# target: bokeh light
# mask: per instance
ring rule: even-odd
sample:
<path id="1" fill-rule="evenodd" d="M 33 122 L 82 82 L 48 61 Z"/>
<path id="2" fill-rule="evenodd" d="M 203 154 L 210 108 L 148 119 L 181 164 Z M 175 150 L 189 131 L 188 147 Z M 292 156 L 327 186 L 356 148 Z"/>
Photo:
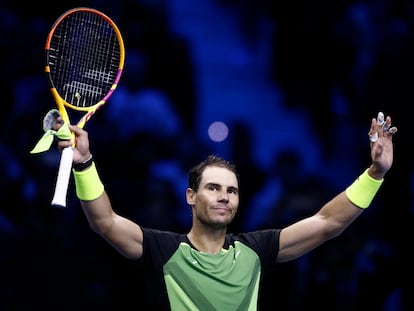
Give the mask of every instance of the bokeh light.
<path id="1" fill-rule="evenodd" d="M 210 139 L 215 142 L 221 142 L 225 140 L 228 137 L 229 131 L 228 127 L 224 122 L 220 121 L 216 121 L 212 123 L 211 123 L 208 129 L 208 134 Z"/>

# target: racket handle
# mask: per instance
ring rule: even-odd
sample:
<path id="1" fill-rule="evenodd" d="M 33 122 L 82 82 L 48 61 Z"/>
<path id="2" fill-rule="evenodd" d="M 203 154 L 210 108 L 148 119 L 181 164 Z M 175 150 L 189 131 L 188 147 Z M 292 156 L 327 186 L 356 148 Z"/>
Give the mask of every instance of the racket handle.
<path id="1" fill-rule="evenodd" d="M 55 207 L 59 207 L 63 208 L 66 207 L 66 202 L 67 192 L 72 166 L 74 150 L 72 147 L 67 147 L 62 150 L 58 173 L 57 178 L 54 195 L 51 205 Z"/>

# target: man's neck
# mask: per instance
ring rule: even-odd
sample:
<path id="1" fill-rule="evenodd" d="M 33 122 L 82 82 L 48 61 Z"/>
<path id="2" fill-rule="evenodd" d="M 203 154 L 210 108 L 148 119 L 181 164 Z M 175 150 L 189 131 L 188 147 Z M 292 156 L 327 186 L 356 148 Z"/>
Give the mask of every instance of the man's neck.
<path id="1" fill-rule="evenodd" d="M 202 252 L 213 254 L 218 253 L 223 247 L 225 239 L 226 232 L 226 228 L 224 227 L 220 229 L 215 229 L 207 228 L 209 229 L 196 228 L 193 226 L 189 233 L 186 235 L 196 249 Z"/>

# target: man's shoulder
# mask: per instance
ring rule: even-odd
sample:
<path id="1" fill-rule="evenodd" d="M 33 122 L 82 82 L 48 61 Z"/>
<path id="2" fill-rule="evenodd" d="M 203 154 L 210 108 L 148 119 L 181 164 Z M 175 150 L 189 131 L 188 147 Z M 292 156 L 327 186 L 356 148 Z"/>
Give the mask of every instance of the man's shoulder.
<path id="1" fill-rule="evenodd" d="M 157 239 L 167 239 L 177 241 L 181 241 L 186 240 L 186 234 L 171 231 L 165 230 L 161 230 L 152 228 L 148 228 L 142 227 L 142 231 L 144 235 L 144 239 L 150 238 Z"/>
<path id="2" fill-rule="evenodd" d="M 280 229 L 267 229 L 263 230 L 259 230 L 241 233 L 235 234 L 230 233 L 226 235 L 226 244 L 233 245 L 237 241 L 242 243 L 258 251 L 259 250 L 267 248 L 274 248 L 274 247 L 278 248 L 279 243 Z"/>

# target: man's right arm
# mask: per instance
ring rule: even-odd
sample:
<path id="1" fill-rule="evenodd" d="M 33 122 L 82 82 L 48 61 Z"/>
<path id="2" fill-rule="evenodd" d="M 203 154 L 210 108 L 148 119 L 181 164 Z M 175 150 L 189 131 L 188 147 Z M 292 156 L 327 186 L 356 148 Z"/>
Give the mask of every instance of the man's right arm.
<path id="1" fill-rule="evenodd" d="M 109 198 L 105 190 L 97 199 L 90 201 L 80 201 L 85 215 L 92 230 L 101 236 L 106 240 L 119 252 L 126 257 L 132 259 L 137 259 L 141 257 L 142 253 L 143 234 L 140 226 L 128 219 L 119 215 L 113 211 Z"/>
<path id="2" fill-rule="evenodd" d="M 105 191 L 93 161 L 92 165 L 79 171 L 73 170 L 76 187 L 76 192 L 79 199 L 85 215 L 92 230 L 101 236 L 123 255 L 128 258 L 133 259 L 141 258 L 142 252 L 143 233 L 139 225 L 126 218 L 119 215 L 113 210 L 109 197 Z M 88 134 L 85 130 L 77 126 L 69 125 L 69 129 L 76 135 L 76 144 L 73 157 L 74 167 L 78 164 L 84 162 L 91 157 Z M 71 141 L 58 141 L 58 147 L 60 150 L 71 145 Z"/>

